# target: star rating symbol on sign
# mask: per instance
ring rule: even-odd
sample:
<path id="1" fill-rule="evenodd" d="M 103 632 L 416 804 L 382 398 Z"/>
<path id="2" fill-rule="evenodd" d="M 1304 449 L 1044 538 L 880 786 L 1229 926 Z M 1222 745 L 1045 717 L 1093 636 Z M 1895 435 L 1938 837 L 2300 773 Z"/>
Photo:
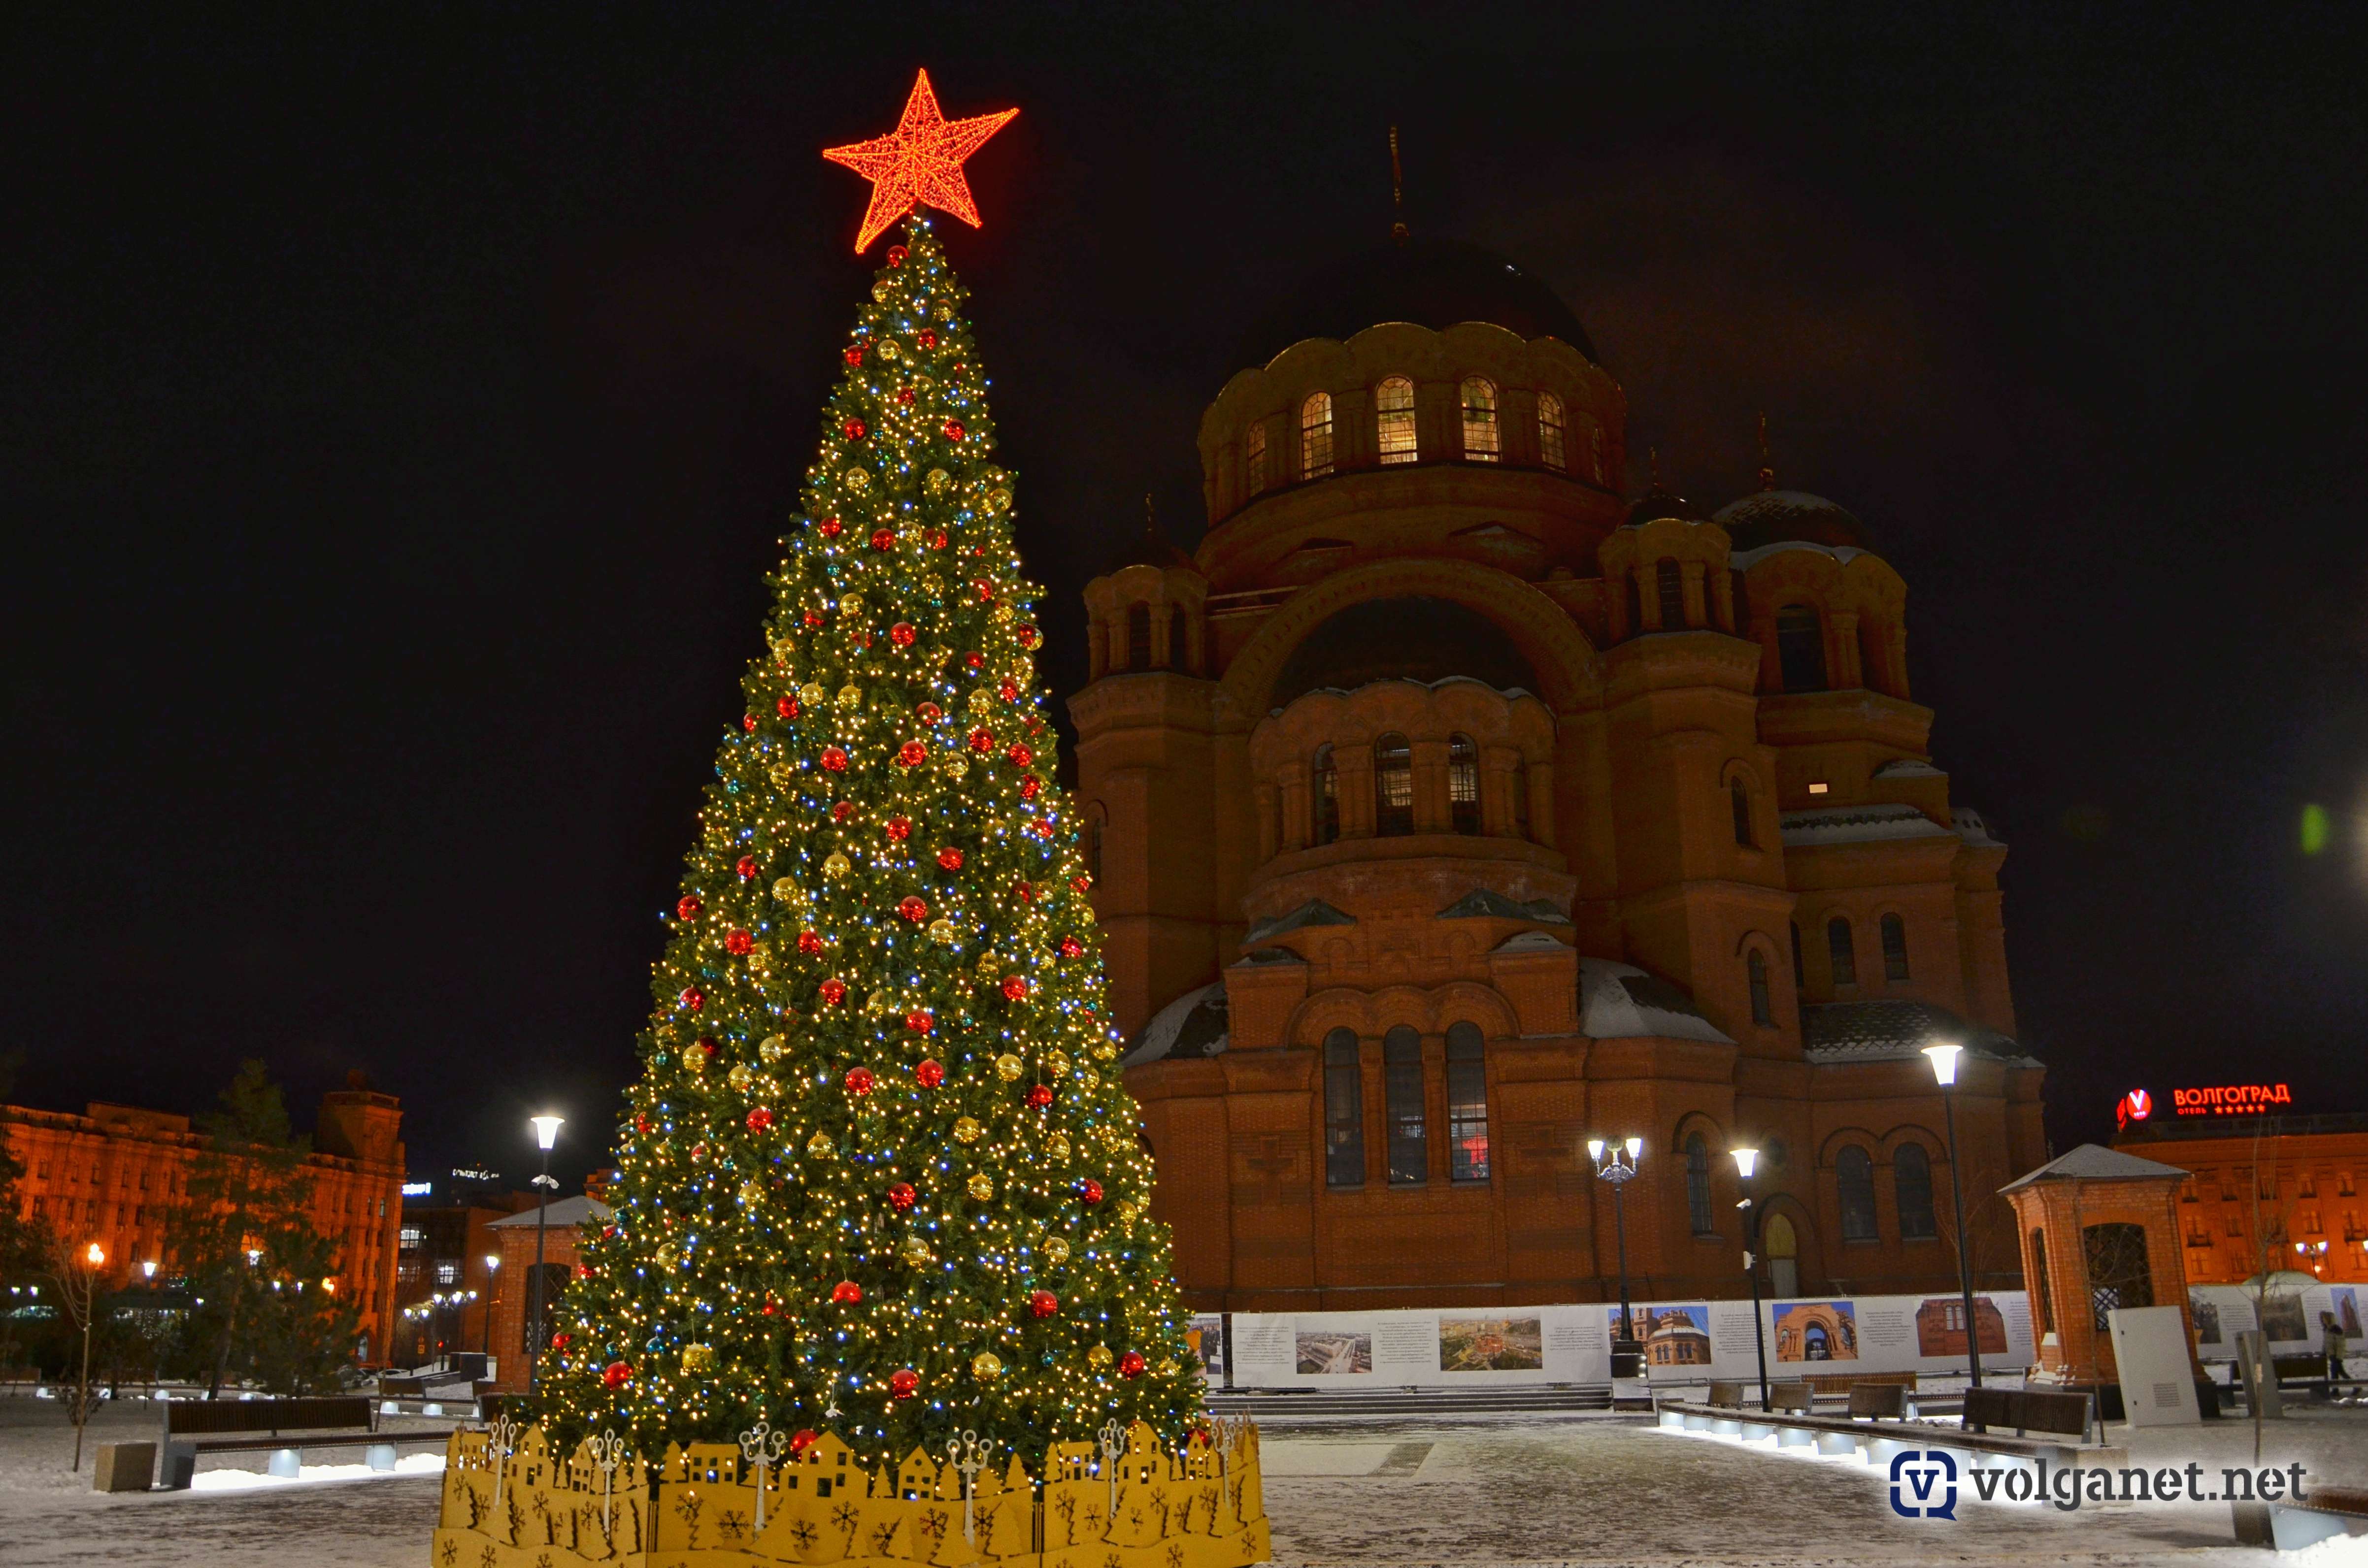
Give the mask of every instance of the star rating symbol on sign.
<path id="1" fill-rule="evenodd" d="M 1015 108 L 951 121 L 943 118 L 925 69 L 919 72 L 895 131 L 889 135 L 824 150 L 825 158 L 850 167 L 874 183 L 855 248 L 860 254 L 899 218 L 923 202 L 950 213 L 975 228 L 982 223 L 961 165 L 1019 111 Z"/>

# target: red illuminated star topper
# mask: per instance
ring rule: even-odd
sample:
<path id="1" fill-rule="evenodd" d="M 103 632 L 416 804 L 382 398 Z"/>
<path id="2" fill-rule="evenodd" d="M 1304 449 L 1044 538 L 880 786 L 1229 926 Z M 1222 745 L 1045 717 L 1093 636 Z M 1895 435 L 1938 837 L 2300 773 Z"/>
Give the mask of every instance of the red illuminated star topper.
<path id="1" fill-rule="evenodd" d="M 1016 108 L 948 122 L 942 115 L 925 69 L 919 72 L 894 133 L 863 142 L 824 150 L 825 158 L 849 166 L 873 182 L 874 187 L 855 247 L 860 254 L 898 218 L 922 202 L 939 208 L 976 228 L 981 221 L 961 165 L 1019 112 Z"/>

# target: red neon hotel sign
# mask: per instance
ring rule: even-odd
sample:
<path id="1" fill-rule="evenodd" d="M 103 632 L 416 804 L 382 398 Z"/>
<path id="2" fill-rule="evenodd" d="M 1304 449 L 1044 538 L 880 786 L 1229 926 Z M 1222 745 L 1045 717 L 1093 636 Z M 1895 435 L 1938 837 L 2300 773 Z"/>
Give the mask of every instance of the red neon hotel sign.
<path id="1" fill-rule="evenodd" d="M 2224 1115 L 2260 1115 L 2291 1104 L 2290 1088 L 2285 1083 L 2270 1084 L 2248 1084 L 2173 1089 L 2173 1108 L 2179 1116 Z"/>

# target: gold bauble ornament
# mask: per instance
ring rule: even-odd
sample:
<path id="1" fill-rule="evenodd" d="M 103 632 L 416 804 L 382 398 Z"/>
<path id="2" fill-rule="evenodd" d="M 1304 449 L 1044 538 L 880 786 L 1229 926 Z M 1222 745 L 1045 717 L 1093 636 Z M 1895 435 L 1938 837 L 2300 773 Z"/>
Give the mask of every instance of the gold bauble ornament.
<path id="1" fill-rule="evenodd" d="M 744 1093 L 747 1090 L 755 1076 L 753 1069 L 745 1062 L 736 1064 L 727 1073 L 727 1082 L 734 1090 Z"/>
<path id="2" fill-rule="evenodd" d="M 1070 1244 L 1065 1239 L 1056 1236 L 1048 1239 L 1043 1245 L 1043 1253 L 1050 1262 L 1056 1266 L 1066 1265 L 1071 1254 Z"/>
<path id="3" fill-rule="evenodd" d="M 968 701 L 970 711 L 978 714 L 986 713 L 994 708 L 996 697 L 988 688 L 977 687 L 971 692 Z"/>
<path id="4" fill-rule="evenodd" d="M 716 1360 L 714 1346 L 703 1344 L 694 1344 L 685 1346 L 682 1358 L 683 1369 L 688 1375 L 701 1375 L 712 1369 Z"/>
<path id="5" fill-rule="evenodd" d="M 1107 1062 L 1115 1059 L 1119 1053 L 1118 1047 L 1114 1041 L 1104 1040 L 1095 1045 L 1094 1054 L 1097 1059 Z"/>
<path id="6" fill-rule="evenodd" d="M 1070 1155 L 1070 1143 L 1065 1134 L 1055 1132 L 1046 1142 L 1045 1152 L 1049 1158 L 1058 1161 L 1065 1161 Z"/>
<path id="7" fill-rule="evenodd" d="M 1104 1344 L 1098 1343 L 1086 1353 L 1086 1358 L 1090 1366 L 1098 1371 L 1108 1367 L 1114 1358 L 1112 1353 Z"/>
<path id="8" fill-rule="evenodd" d="M 1181 1369 L 1180 1364 L 1172 1358 L 1166 1358 L 1156 1364 L 1156 1370 L 1160 1377 L 1172 1377 L 1178 1374 Z"/>
<path id="9" fill-rule="evenodd" d="M 1096 1088 L 1100 1081 L 1100 1074 L 1089 1067 L 1082 1070 L 1079 1074 L 1080 1083 L 1087 1091 Z"/>
<path id="10" fill-rule="evenodd" d="M 894 998 L 886 989 L 878 989 L 868 994 L 865 1004 L 866 1012 L 873 1016 L 882 1016 L 893 1010 L 894 1006 Z"/>
<path id="11" fill-rule="evenodd" d="M 746 958 L 752 975 L 760 980 L 769 977 L 772 969 L 773 954 L 768 943 L 757 942 L 753 944 Z"/>
<path id="12" fill-rule="evenodd" d="M 861 467 L 849 466 L 843 472 L 842 483 L 850 493 L 860 494 L 868 491 L 871 483 L 871 474 Z"/>
<path id="13" fill-rule="evenodd" d="M 738 1190 L 738 1200 L 742 1205 L 754 1207 L 764 1199 L 764 1189 L 757 1181 L 752 1179 L 743 1183 Z"/>
<path id="14" fill-rule="evenodd" d="M 1121 1226 L 1132 1226 L 1138 1217 L 1139 1210 L 1135 1204 L 1130 1201 L 1121 1201 L 1116 1207 L 1116 1215 Z"/>
<path id="15" fill-rule="evenodd" d="M 785 1035 L 776 1033 L 765 1038 L 759 1047 L 760 1059 L 768 1063 L 778 1062 L 788 1052 L 789 1043 Z"/>
<path id="16" fill-rule="evenodd" d="M 1006 1081 L 1015 1081 L 1020 1077 L 1025 1070 L 1024 1062 L 1017 1054 L 1007 1052 L 996 1057 L 995 1064 L 997 1075 Z"/>
<path id="17" fill-rule="evenodd" d="M 1000 972 L 1001 965 L 1000 960 L 992 951 L 983 951 L 974 967 L 974 971 L 980 979 L 993 979 Z"/>
<path id="18" fill-rule="evenodd" d="M 871 294 L 876 303 L 885 303 L 890 297 L 893 291 L 889 283 L 885 278 L 880 278 L 872 284 Z"/>
<path id="19" fill-rule="evenodd" d="M 976 1142 L 982 1134 L 984 1129 L 976 1119 L 968 1116 L 964 1116 L 958 1119 L 951 1128 L 952 1135 L 956 1141 L 966 1145 Z"/>
<path id="20" fill-rule="evenodd" d="M 835 851 L 824 862 L 823 869 L 826 877 L 837 879 L 848 875 L 852 865 L 844 854 Z"/>
<path id="21" fill-rule="evenodd" d="M 836 704 L 842 709 L 851 709 L 860 705 L 863 694 L 860 687 L 851 681 L 836 694 Z"/>
<path id="22" fill-rule="evenodd" d="M 1017 658 L 1012 667 L 1012 679 L 1024 689 L 1031 683 L 1034 671 L 1033 658 L 1024 653 Z"/>
<path id="23" fill-rule="evenodd" d="M 991 1352 L 982 1351 L 974 1357 L 971 1365 L 973 1376 L 983 1381 L 991 1381 L 1001 1376 L 1003 1365 L 999 1358 Z"/>
<path id="24" fill-rule="evenodd" d="M 805 1153 L 811 1159 L 825 1159 L 830 1157 L 834 1152 L 834 1145 L 825 1131 L 817 1130 L 806 1144 Z"/>
<path id="25" fill-rule="evenodd" d="M 983 1201 L 992 1199 L 994 1195 L 994 1185 L 990 1177 L 982 1172 L 971 1176 L 967 1183 L 967 1192 L 972 1199 Z"/>
<path id="26" fill-rule="evenodd" d="M 885 361 L 894 361 L 898 356 L 897 345 L 894 339 L 882 338 L 876 344 L 875 352 L 880 358 Z"/>
<path id="27" fill-rule="evenodd" d="M 674 1249 L 668 1245 L 660 1245 L 654 1255 L 655 1261 L 662 1270 L 671 1269 L 676 1266 L 677 1256 Z"/>
<path id="28" fill-rule="evenodd" d="M 809 682 L 799 690 L 799 700 L 803 707 L 809 709 L 819 709 L 827 699 L 826 690 L 817 682 Z"/>
<path id="29" fill-rule="evenodd" d="M 904 1262 L 913 1267 L 924 1267 L 935 1262 L 934 1256 L 926 1243 L 916 1237 L 907 1240 L 904 1244 L 901 1255 Z"/>
<path id="30" fill-rule="evenodd" d="M 1056 1078 L 1065 1075 L 1071 1062 L 1064 1053 L 1055 1051 L 1047 1053 L 1042 1060 L 1047 1075 Z"/>
<path id="31" fill-rule="evenodd" d="M 784 877 L 776 881 L 772 885 L 772 893 L 776 900 L 786 903 L 796 902 L 801 892 L 799 885 L 793 879 Z"/>
<path id="32" fill-rule="evenodd" d="M 985 499 L 989 515 L 999 516 L 1008 510 L 1012 503 L 1012 495 L 1008 490 L 999 488 L 989 491 Z"/>
<path id="33" fill-rule="evenodd" d="M 864 597 L 860 590 L 850 589 L 842 594 L 839 602 L 840 610 L 846 615 L 857 615 L 861 613 L 865 607 Z"/>
<path id="34" fill-rule="evenodd" d="M 927 928 L 927 934 L 931 940 L 940 946 L 953 946 L 958 940 L 958 930 L 950 919 L 940 917 L 931 922 Z"/>
<path id="35" fill-rule="evenodd" d="M 1016 618 L 1016 613 L 1012 606 L 1008 601 L 997 603 L 992 614 L 992 619 L 998 625 L 1009 625 Z"/>
<path id="36" fill-rule="evenodd" d="M 966 776 L 970 766 L 968 758 L 960 753 L 948 753 L 942 765 L 943 770 L 951 779 L 959 781 Z"/>
<path id="37" fill-rule="evenodd" d="M 925 480 L 926 492 L 933 497 L 942 495 L 951 484 L 951 477 L 945 470 L 939 468 L 930 470 Z"/>
<path id="38" fill-rule="evenodd" d="M 775 763 L 768 771 L 768 777 L 777 789 L 787 790 L 794 784 L 797 771 L 794 766 L 787 761 Z"/>

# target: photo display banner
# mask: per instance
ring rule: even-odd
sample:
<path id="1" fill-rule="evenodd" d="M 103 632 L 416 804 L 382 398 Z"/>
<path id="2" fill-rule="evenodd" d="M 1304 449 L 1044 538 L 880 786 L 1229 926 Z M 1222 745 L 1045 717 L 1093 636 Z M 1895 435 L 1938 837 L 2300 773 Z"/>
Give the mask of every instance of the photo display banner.
<path id="1" fill-rule="evenodd" d="M 2291 1354 L 2324 1351 L 2328 1324 L 2358 1351 L 2368 1319 L 2368 1287 L 2312 1283 L 2306 1286 L 2289 1281 L 2270 1287 L 2260 1311 L 2271 1347 Z M 2236 1335 L 2256 1327 L 2256 1291 L 2245 1285 L 2193 1285 L 2187 1289 L 2199 1359 L 2234 1362 L 2237 1358 Z"/>
<path id="2" fill-rule="evenodd" d="M 1226 1381 L 1235 1388 L 1318 1388 L 1608 1383 L 1615 1303 L 1581 1303 L 1546 1306 L 1230 1315 Z M 1761 1304 L 1770 1379 L 1881 1372 L 1961 1373 L 1966 1369 L 1964 1312 L 1959 1296 L 1804 1298 Z M 1759 1362 L 1750 1301 L 1634 1301 L 1631 1304 L 1649 1380 L 1674 1383 L 1757 1377 Z M 2036 1361 L 2027 1300 L 2022 1291 L 1976 1293 L 1975 1312 L 1984 1365 L 2020 1369 Z"/>

